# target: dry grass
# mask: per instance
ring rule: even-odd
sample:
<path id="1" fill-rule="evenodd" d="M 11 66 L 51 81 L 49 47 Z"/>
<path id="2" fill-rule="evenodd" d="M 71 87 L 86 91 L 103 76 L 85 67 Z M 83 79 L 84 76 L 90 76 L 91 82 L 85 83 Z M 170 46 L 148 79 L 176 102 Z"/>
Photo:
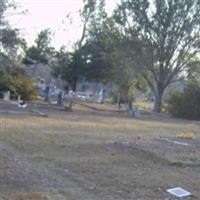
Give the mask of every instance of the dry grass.
<path id="1" fill-rule="evenodd" d="M 0 197 L 0 200 L 58 200 L 56 199 L 61 200 L 72 200 L 72 198 L 66 194 L 64 195 L 66 196 L 64 196 L 60 194 L 51 194 L 35 192 L 19 192 L 9 195 L 8 193 L 7 195 L 5 194 L 4 196 Z"/>
<path id="2" fill-rule="evenodd" d="M 141 101 L 137 101 L 133 103 L 135 104 L 134 105 L 139 108 L 147 110 L 145 109 L 148 109 L 149 110 L 153 108 L 153 102 Z"/>
<path id="3" fill-rule="evenodd" d="M 163 199 L 167 199 L 168 195 L 164 192 L 168 187 L 181 186 L 191 191 L 196 197 L 200 196 L 199 186 L 200 174 L 199 168 L 191 166 L 173 165 L 182 162 L 183 158 L 193 157 L 200 160 L 198 150 L 179 152 L 179 148 L 175 152 L 165 149 L 170 153 L 159 155 L 162 150 L 162 144 L 156 142 L 154 147 L 154 139 L 160 137 L 166 137 L 173 138 L 178 134 L 185 132 L 190 132 L 194 133 L 196 138 L 200 137 L 199 124 L 189 121 L 147 116 L 143 116 L 139 120 L 130 118 L 123 113 L 105 113 L 91 112 L 87 109 L 78 105 L 75 112 L 56 112 L 51 111 L 48 118 L 44 118 L 29 116 L 13 116 L 9 115 L 1 118 L 1 139 L 8 149 L 4 151 L 2 156 L 11 156 L 5 163 L 5 173 L 2 173 L 0 178 L 6 182 L 2 193 L 6 192 L 11 195 L 8 198 L 17 200 L 32 199 L 77 199 L 83 200 L 90 199 L 99 200 L 103 199 L 114 200 L 143 199 L 141 200 Z M 145 145 L 143 150 L 137 146 L 129 148 L 120 144 L 124 141 L 141 141 Z M 53 187 L 59 196 L 52 196 L 54 193 L 48 191 Z M 29 198 L 27 192 L 32 190 L 35 191 Z M 13 181 L 20 183 L 17 187 L 13 187 Z M 17 173 L 24 168 L 24 172 L 18 177 Z M 19 191 L 25 192 L 17 195 L 11 194 Z M 106 109 L 104 106 L 97 109 Z M 16 152 L 12 155 L 13 150 Z M 179 161 L 180 154 L 182 157 Z M 12 157 L 16 157 L 17 161 Z"/>

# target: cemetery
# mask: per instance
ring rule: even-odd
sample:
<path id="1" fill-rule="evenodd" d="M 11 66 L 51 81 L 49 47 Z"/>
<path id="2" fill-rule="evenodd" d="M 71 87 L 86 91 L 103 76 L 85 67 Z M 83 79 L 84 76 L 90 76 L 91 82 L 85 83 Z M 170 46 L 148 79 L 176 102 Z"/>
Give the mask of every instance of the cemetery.
<path id="1" fill-rule="evenodd" d="M 74 0 L 0 0 L 0 200 L 179 200 L 200 200 L 200 194 L 200 33 L 200 0 L 164 0 Z"/>

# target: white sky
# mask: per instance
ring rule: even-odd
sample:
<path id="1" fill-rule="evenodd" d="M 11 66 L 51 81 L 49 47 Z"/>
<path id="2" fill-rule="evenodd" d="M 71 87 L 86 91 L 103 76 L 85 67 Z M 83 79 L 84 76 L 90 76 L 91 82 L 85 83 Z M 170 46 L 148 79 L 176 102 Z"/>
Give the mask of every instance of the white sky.
<path id="1" fill-rule="evenodd" d="M 10 21 L 12 26 L 20 29 L 23 37 L 27 40 L 28 44 L 31 45 L 39 32 L 45 28 L 49 28 L 53 31 L 54 35 L 52 43 L 54 46 L 58 48 L 63 45 L 72 45 L 74 41 L 77 41 L 80 37 L 81 31 L 80 20 L 78 16 L 78 11 L 82 6 L 82 0 L 15 0 L 16 3 L 21 10 L 27 10 L 27 14 L 23 15 L 14 15 L 10 17 Z M 117 0 L 106 0 L 107 10 L 111 10 L 115 7 Z M 71 13 L 73 23 L 71 25 L 66 16 Z M 63 22 L 64 19 L 64 24 Z"/>

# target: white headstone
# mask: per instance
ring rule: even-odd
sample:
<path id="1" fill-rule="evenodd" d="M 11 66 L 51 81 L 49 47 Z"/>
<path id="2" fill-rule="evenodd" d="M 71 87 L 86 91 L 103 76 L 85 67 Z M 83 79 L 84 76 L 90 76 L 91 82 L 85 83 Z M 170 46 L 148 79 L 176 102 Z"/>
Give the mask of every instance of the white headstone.
<path id="1" fill-rule="evenodd" d="M 3 100 L 6 101 L 10 101 L 10 91 L 8 91 L 4 93 Z"/>
<path id="2" fill-rule="evenodd" d="M 27 107 L 27 103 L 26 105 L 25 101 L 21 100 L 21 96 L 18 96 L 18 107 L 21 108 L 26 108 Z"/>
<path id="3" fill-rule="evenodd" d="M 102 88 L 99 94 L 99 98 L 98 103 L 104 103 L 105 99 L 105 90 L 103 89 Z"/>
<path id="4" fill-rule="evenodd" d="M 17 100 L 18 102 L 18 104 L 21 100 L 21 96 L 18 96 Z"/>
<path id="5" fill-rule="evenodd" d="M 134 115 L 135 113 L 135 117 L 140 117 L 140 111 L 137 107 L 134 112 L 135 112 Z"/>

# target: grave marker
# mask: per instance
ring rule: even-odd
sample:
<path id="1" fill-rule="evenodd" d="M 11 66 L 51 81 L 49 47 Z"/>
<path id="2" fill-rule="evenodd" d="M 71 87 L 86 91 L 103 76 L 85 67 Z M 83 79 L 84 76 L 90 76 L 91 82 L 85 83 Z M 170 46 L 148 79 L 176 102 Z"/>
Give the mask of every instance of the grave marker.
<path id="1" fill-rule="evenodd" d="M 10 101 L 10 91 L 8 91 L 4 93 L 3 98 L 4 101 Z"/>

